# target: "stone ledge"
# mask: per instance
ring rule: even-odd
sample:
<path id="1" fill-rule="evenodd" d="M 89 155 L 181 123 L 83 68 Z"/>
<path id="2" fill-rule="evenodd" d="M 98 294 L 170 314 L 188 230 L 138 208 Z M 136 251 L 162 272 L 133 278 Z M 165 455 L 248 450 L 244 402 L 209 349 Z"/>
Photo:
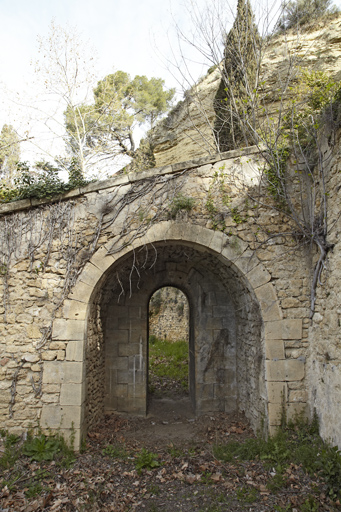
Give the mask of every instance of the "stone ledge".
<path id="1" fill-rule="evenodd" d="M 172 174 L 189 169 L 195 168 L 207 164 L 213 164 L 222 160 L 227 160 L 259 153 L 257 146 L 251 146 L 246 148 L 234 150 L 222 153 L 217 153 L 210 156 L 198 158 L 192 160 L 145 170 L 139 172 L 124 174 L 102 181 L 90 183 L 84 187 L 71 190 L 66 193 L 47 199 L 26 199 L 0 205 L 0 216 L 22 210 L 67 199 L 110 188 L 114 188 L 123 184 L 133 183 L 148 178 L 158 175 L 163 175 Z"/>

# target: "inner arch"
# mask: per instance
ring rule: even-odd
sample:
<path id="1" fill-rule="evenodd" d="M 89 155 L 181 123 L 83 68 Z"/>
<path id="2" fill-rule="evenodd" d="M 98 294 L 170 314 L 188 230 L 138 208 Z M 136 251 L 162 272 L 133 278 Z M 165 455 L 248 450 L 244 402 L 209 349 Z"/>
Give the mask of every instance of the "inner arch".
<path id="1" fill-rule="evenodd" d="M 232 412 L 243 411 L 256 429 L 265 415 L 265 397 L 264 358 L 261 337 L 261 319 L 258 304 L 246 281 L 229 261 L 223 259 L 207 248 L 196 244 L 183 242 L 159 242 L 127 254 L 110 268 L 91 308 L 88 330 L 87 369 L 87 424 L 92 426 L 104 412 L 116 411 L 142 415 L 147 412 L 148 308 L 149 297 L 158 289 L 165 286 L 173 286 L 183 291 L 188 298 L 190 313 L 189 337 L 193 347 L 193 362 L 194 370 L 191 374 L 192 404 L 197 415 L 217 411 Z"/>

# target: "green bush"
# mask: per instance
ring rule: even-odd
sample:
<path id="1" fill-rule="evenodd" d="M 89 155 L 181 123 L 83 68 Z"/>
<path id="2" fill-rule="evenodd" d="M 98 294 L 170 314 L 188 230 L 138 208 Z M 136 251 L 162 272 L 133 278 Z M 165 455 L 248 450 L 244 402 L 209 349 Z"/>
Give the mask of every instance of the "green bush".
<path id="1" fill-rule="evenodd" d="M 158 455 L 143 448 L 140 453 L 136 456 L 135 466 L 139 474 L 141 474 L 143 469 L 151 470 L 152 469 L 160 466 L 160 464 L 157 459 L 158 459 Z"/>
<path id="2" fill-rule="evenodd" d="M 51 163 L 45 161 L 37 162 L 31 169 L 26 161 L 17 163 L 17 174 L 14 180 L 14 186 L 11 188 L 5 185 L 0 185 L 0 202 L 5 203 L 22 199 L 29 199 L 33 198 L 37 199 L 48 198 L 62 194 L 72 189 L 83 186 L 89 183 L 83 176 L 77 160 L 73 158 L 70 163 L 68 168 L 69 176 L 68 182 L 63 182 L 59 176 L 61 169 L 52 165 Z"/>
<path id="3" fill-rule="evenodd" d="M 170 214 L 171 218 L 175 218 L 178 212 L 182 211 L 186 211 L 188 212 L 192 210 L 194 208 L 195 204 L 195 200 L 194 198 L 185 196 L 181 194 L 177 194 L 171 202 L 169 207 L 170 211 Z"/>
<path id="4" fill-rule="evenodd" d="M 338 12 L 338 8 L 336 6 L 332 6 L 332 0 L 297 0 L 286 2 L 283 14 L 280 19 L 278 25 L 280 30 L 283 30 L 302 26 L 329 13 L 333 13 Z"/>

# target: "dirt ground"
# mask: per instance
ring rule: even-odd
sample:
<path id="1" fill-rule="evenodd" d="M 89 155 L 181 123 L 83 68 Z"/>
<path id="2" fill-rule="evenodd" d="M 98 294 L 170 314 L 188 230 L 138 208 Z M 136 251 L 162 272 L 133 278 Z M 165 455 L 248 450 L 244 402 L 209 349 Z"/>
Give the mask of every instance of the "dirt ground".
<path id="1" fill-rule="evenodd" d="M 203 416 L 199 418 L 194 417 L 188 398 L 183 397 L 175 401 L 168 398 L 154 400 L 150 404 L 148 416 L 144 418 L 131 417 L 123 415 L 109 415 L 89 434 L 84 452 L 77 455 L 75 462 L 67 469 L 54 462 L 33 462 L 22 455 L 12 468 L 1 471 L 0 512 L 43 511 L 165 512 L 184 511 L 214 512 L 223 511 L 246 511 L 309 512 L 338 510 L 337 506 L 329 501 L 318 478 L 311 478 L 304 474 L 300 467 L 291 465 L 285 472 L 285 485 L 279 489 L 270 490 L 274 475 L 273 470 L 259 461 L 223 463 L 215 458 L 213 452 L 213 444 L 223 444 L 232 439 L 242 442 L 253 434 L 243 416 L 239 415 L 230 416 L 222 413 Z"/>

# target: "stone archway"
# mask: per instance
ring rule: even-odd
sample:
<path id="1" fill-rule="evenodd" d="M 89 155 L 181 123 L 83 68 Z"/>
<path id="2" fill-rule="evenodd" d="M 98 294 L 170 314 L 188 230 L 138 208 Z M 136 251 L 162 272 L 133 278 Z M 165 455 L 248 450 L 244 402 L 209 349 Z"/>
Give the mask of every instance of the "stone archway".
<path id="1" fill-rule="evenodd" d="M 193 314 L 192 334 L 195 349 L 194 392 L 195 405 L 198 415 L 213 406 L 216 410 L 244 410 L 255 428 L 265 419 L 265 425 L 269 427 L 278 424 L 287 382 L 304 374 L 303 361 L 284 359 L 284 339 L 297 339 L 301 337 L 302 324 L 299 320 L 283 319 L 274 289 L 270 281 L 271 277 L 245 242 L 236 237 L 232 237 L 198 226 L 168 221 L 152 226 L 146 235 L 114 256 L 108 255 L 106 247 L 101 247 L 87 264 L 64 307 L 62 319 L 54 320 L 53 339 L 67 341 L 66 361 L 60 366 L 61 392 L 59 409 L 54 409 L 54 422 L 49 417 L 49 406 L 43 406 L 42 421 L 53 429 L 58 419 L 58 427 L 67 430 L 73 425 L 76 432 L 76 445 L 85 429 L 100 418 L 104 408 L 118 408 L 119 398 L 127 411 L 145 413 L 146 393 L 143 360 L 145 356 L 144 339 L 146 335 L 146 302 L 153 291 L 161 285 L 174 285 L 185 291 L 189 298 Z M 139 293 L 135 276 L 129 278 L 134 260 L 141 248 L 157 255 L 156 262 L 145 275 L 143 282 L 149 293 L 141 285 Z M 135 388 L 135 393 L 121 397 L 117 391 L 113 393 L 112 369 L 117 371 L 124 382 L 115 381 L 116 389 Z M 117 307 L 123 312 L 122 319 L 115 327 L 105 326 L 105 318 L 116 323 Z M 115 306 L 113 299 L 119 295 L 118 281 L 128 290 Z M 228 345 L 230 353 L 219 367 L 221 357 Z M 172 261 L 174 251 L 182 254 L 176 261 Z M 186 251 L 192 255 L 184 263 L 183 256 Z M 110 365 L 114 359 L 117 366 L 123 365 L 122 369 Z M 110 338 L 110 328 L 118 332 Z M 137 289 L 130 296 L 131 285 Z M 124 275 L 125 282 L 117 278 Z M 116 275 L 116 287 L 112 286 Z M 227 338 L 233 342 L 226 344 Z"/>

